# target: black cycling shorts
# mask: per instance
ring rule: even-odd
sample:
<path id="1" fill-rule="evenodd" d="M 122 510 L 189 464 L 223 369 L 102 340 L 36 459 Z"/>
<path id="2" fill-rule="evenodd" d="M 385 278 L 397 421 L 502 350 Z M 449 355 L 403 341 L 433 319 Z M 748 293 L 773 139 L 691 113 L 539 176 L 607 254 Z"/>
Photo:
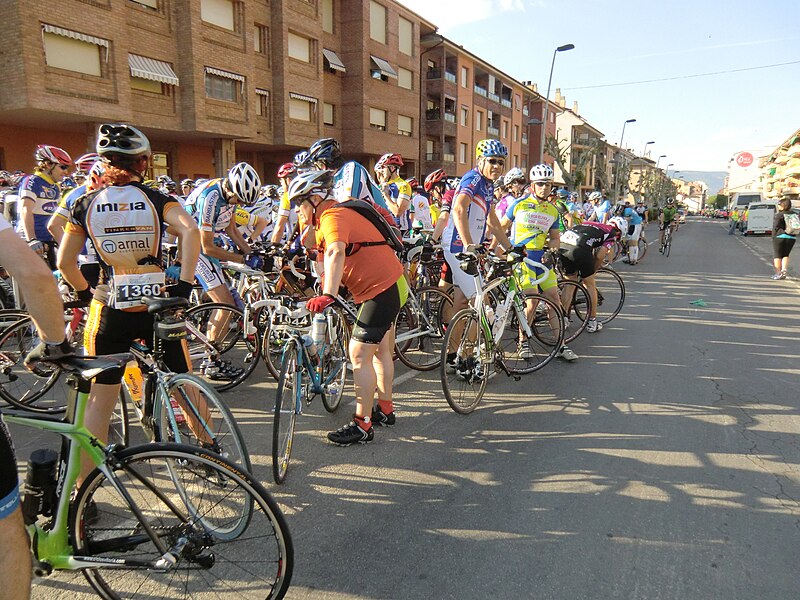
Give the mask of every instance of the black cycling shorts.
<path id="1" fill-rule="evenodd" d="M 14 512 L 19 504 L 19 486 L 16 460 L 10 436 L 2 417 L 0 417 L 0 520 L 4 519 Z"/>
<path id="2" fill-rule="evenodd" d="M 114 309 L 93 300 L 91 306 L 84 336 L 84 344 L 89 355 L 104 355 L 128 352 L 133 341 L 141 339 L 152 349 L 154 345 L 154 316 L 145 311 L 139 312 L 130 312 Z M 164 353 L 164 362 L 171 371 L 177 373 L 184 373 L 189 371 L 190 360 L 184 342 L 160 340 Z M 102 373 L 94 381 L 103 384 L 113 384 L 120 383 L 123 375 L 123 369 L 113 369 Z"/>
<path id="3" fill-rule="evenodd" d="M 588 277 L 593 275 L 596 271 L 596 262 L 594 254 L 591 250 L 584 248 L 578 248 L 574 246 L 565 245 L 559 248 L 559 253 L 561 257 L 561 263 L 564 270 L 565 274 L 570 275 L 577 273 L 582 277 Z"/>
<path id="4" fill-rule="evenodd" d="M 357 341 L 369 344 L 380 344 L 386 334 L 392 326 L 405 300 L 404 295 L 401 291 L 399 284 L 397 282 L 385 291 L 359 305 L 355 324 L 353 328 L 351 337 Z"/>

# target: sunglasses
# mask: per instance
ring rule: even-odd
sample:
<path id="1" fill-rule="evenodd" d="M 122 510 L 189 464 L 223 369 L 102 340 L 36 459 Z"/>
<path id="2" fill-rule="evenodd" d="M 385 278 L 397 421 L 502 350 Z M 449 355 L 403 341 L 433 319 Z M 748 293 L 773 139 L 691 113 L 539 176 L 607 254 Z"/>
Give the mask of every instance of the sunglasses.
<path id="1" fill-rule="evenodd" d="M 69 166 L 68 165 L 64 165 L 60 164 L 56 166 L 60 167 L 59 168 L 65 171 L 67 171 L 69 170 Z"/>
<path id="2" fill-rule="evenodd" d="M 534 185 L 537 186 L 544 187 L 553 185 L 552 184 L 552 182 L 534 182 Z"/>
<path id="3" fill-rule="evenodd" d="M 505 159 L 488 158 L 486 159 L 489 164 L 493 166 L 504 166 L 505 162 Z"/>

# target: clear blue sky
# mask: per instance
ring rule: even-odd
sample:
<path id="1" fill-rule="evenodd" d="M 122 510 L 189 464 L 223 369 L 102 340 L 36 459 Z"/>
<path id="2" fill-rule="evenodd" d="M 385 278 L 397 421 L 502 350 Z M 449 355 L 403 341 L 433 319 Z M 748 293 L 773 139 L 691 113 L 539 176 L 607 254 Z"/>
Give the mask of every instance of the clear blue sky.
<path id="1" fill-rule="evenodd" d="M 442 34 L 517 79 L 537 81 L 541 94 L 545 93 L 554 48 L 572 42 L 576 49 L 557 55 L 552 88 L 561 88 L 569 107 L 578 100 L 580 114 L 617 144 L 625 119 L 638 119 L 626 127 L 624 145 L 640 153 L 645 143 L 653 139 L 652 156 L 668 155 L 660 164 L 674 163 L 673 170 L 725 170 L 733 152 L 774 148 L 800 127 L 800 63 L 784 66 L 717 75 L 624 86 L 581 89 L 591 86 L 675 77 L 800 61 L 800 0 L 666 0 L 661 2 L 622 0 L 398 0 L 439 27 Z"/>

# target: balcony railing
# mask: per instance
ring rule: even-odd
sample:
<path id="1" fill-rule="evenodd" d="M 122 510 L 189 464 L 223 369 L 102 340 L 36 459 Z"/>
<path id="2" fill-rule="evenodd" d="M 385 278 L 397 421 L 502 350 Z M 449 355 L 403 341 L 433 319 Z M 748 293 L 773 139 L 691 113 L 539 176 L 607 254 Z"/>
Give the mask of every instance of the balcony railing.
<path id="1" fill-rule="evenodd" d="M 481 96 L 486 97 L 487 97 L 488 93 L 489 92 L 485 89 L 476 85 L 474 87 L 474 92 Z"/>
<path id="2" fill-rule="evenodd" d="M 491 135 L 499 136 L 499 129 L 495 127 L 489 126 L 487 128 L 487 133 Z"/>
<path id="3" fill-rule="evenodd" d="M 455 155 L 450 153 L 444 153 L 443 156 L 443 161 L 448 162 L 455 162 Z"/>
<path id="4" fill-rule="evenodd" d="M 426 160 L 429 161 L 437 161 L 441 160 L 441 154 L 439 153 L 426 153 Z"/>
<path id="5" fill-rule="evenodd" d="M 454 123 L 456 122 L 456 115 L 452 113 L 446 112 L 444 114 L 444 119 L 449 122 Z"/>
<path id="6" fill-rule="evenodd" d="M 502 106 L 509 108 L 509 109 L 512 108 L 512 104 L 511 100 L 503 99 L 501 101 Z"/>
<path id="7" fill-rule="evenodd" d="M 430 121 L 439 120 L 441 119 L 441 110 L 438 108 L 431 109 L 427 109 L 425 113 L 426 116 L 426 120 Z"/>
<path id="8" fill-rule="evenodd" d="M 500 98 L 499 95 L 493 93 L 489 93 L 488 96 L 489 99 L 494 101 L 498 103 L 500 102 Z"/>
<path id="9" fill-rule="evenodd" d="M 446 80 L 451 82 L 453 83 L 457 83 L 457 78 L 456 74 L 452 73 L 446 70 L 444 76 Z"/>
<path id="10" fill-rule="evenodd" d="M 441 69 L 437 68 L 433 68 L 435 69 L 429 69 L 426 74 L 426 78 L 429 79 L 439 79 L 442 77 L 442 73 Z"/>

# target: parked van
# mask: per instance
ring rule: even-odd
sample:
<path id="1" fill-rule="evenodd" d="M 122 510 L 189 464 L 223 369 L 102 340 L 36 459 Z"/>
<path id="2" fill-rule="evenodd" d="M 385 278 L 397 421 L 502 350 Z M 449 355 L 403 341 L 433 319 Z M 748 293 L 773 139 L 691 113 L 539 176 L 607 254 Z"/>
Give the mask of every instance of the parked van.
<path id="1" fill-rule="evenodd" d="M 747 208 L 751 203 L 763 203 L 764 199 L 761 194 L 761 193 L 753 191 L 748 191 L 746 192 L 735 192 L 731 194 L 730 202 L 728 208 L 729 213 L 738 208 L 740 212 Z"/>
<path id="2" fill-rule="evenodd" d="M 755 202 L 747 206 L 747 221 L 742 227 L 744 235 L 757 234 L 763 233 L 770 234 L 772 233 L 773 220 L 777 205 L 774 203 Z"/>

